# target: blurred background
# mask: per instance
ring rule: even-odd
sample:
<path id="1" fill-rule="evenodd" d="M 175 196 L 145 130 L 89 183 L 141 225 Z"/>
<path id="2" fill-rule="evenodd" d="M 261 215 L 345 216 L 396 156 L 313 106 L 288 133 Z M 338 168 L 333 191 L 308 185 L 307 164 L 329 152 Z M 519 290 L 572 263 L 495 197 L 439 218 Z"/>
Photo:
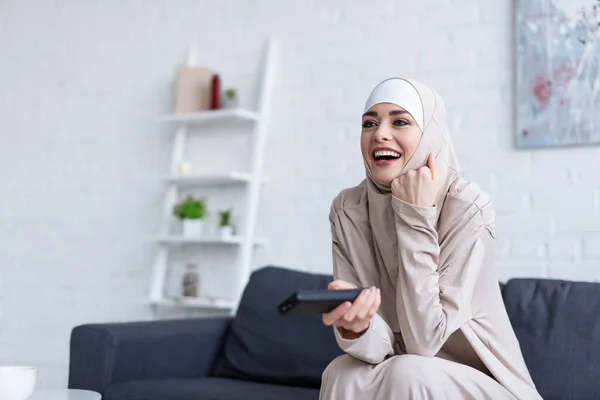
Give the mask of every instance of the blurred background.
<path id="1" fill-rule="evenodd" d="M 526 146 L 518 118 L 520 85 L 519 47 L 516 3 L 508 0 L 372 0 L 291 1 L 125 0 L 0 0 L 0 363 L 37 365 L 40 387 L 64 387 L 67 382 L 70 331 L 82 323 L 178 317 L 213 311 L 206 305 L 222 296 L 245 278 L 250 269 L 270 264 L 311 272 L 331 273 L 329 207 L 336 193 L 365 179 L 359 144 L 361 109 L 372 87 L 390 76 L 413 77 L 435 88 L 446 100 L 448 122 L 464 176 L 492 194 L 497 212 L 498 278 L 528 276 L 593 281 L 600 279 L 600 187 L 598 180 L 600 150 L 591 139 L 586 143 L 565 142 Z M 215 188 L 202 182 L 207 216 L 203 229 L 214 243 L 190 243 L 164 230 L 165 222 L 176 233 L 180 223 L 173 213 L 168 183 L 163 178 L 178 170 L 181 178 L 252 167 L 254 156 L 260 157 L 266 185 L 254 185 L 257 174 L 241 185 L 227 185 L 226 178 Z M 176 114 L 177 86 L 191 47 L 195 64 L 219 76 L 219 89 L 235 88 L 236 104 L 215 119 L 205 112 L 191 126 L 185 160 L 172 160 L 179 125 Z M 219 211 L 230 210 L 240 232 L 256 223 L 256 235 L 266 238 L 266 245 L 255 246 L 237 232 L 223 240 Z M 167 301 L 182 295 L 185 284 L 191 284 L 208 303 L 179 304 Z M 164 289 L 165 297 L 145 300 Z M 238 114 L 237 108 L 257 114 Z"/>

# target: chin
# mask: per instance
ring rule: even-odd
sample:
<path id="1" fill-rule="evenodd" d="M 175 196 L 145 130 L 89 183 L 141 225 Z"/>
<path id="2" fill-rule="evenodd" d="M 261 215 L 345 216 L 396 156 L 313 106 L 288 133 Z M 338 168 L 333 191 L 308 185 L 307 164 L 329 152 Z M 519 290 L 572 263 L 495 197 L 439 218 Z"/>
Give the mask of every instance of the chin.
<path id="1" fill-rule="evenodd" d="M 399 172 L 395 173 L 391 171 L 372 171 L 372 177 L 377 183 L 384 184 L 390 184 L 399 174 Z"/>
<path id="2" fill-rule="evenodd" d="M 404 165 L 404 157 L 392 158 L 388 157 L 387 159 L 381 158 L 378 160 L 373 157 L 368 162 L 371 176 L 374 181 L 380 184 L 388 185 L 401 174 Z"/>

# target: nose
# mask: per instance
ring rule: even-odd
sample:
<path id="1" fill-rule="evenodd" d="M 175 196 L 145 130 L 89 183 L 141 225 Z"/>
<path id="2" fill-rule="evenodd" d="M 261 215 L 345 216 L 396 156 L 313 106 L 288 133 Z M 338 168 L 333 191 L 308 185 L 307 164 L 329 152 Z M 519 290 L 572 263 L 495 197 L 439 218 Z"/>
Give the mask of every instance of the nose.
<path id="1" fill-rule="evenodd" d="M 383 142 L 388 141 L 392 139 L 392 135 L 390 129 L 387 125 L 382 123 L 383 124 L 380 124 L 375 132 L 374 136 L 374 140 L 376 141 Z"/>

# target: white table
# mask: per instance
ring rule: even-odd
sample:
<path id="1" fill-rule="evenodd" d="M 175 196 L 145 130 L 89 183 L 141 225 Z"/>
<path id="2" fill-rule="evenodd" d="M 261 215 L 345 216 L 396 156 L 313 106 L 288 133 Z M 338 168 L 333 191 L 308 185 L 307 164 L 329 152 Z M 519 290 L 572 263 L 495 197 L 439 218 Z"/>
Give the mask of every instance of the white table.
<path id="1" fill-rule="evenodd" d="M 101 400 L 101 394 L 94 392 L 85 390 L 66 389 L 62 390 L 36 390 L 33 394 L 28 400 Z"/>

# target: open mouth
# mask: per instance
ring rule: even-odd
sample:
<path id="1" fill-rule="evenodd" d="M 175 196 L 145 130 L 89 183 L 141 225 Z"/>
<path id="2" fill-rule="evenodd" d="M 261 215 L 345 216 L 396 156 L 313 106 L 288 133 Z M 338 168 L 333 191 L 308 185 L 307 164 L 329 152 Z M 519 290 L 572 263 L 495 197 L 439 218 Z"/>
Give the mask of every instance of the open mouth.
<path id="1" fill-rule="evenodd" d="M 394 161 L 399 159 L 402 155 L 402 154 L 395 151 L 389 150 L 377 150 L 373 152 L 373 158 L 374 158 L 376 162 L 381 162 L 383 163 L 387 161 Z"/>

